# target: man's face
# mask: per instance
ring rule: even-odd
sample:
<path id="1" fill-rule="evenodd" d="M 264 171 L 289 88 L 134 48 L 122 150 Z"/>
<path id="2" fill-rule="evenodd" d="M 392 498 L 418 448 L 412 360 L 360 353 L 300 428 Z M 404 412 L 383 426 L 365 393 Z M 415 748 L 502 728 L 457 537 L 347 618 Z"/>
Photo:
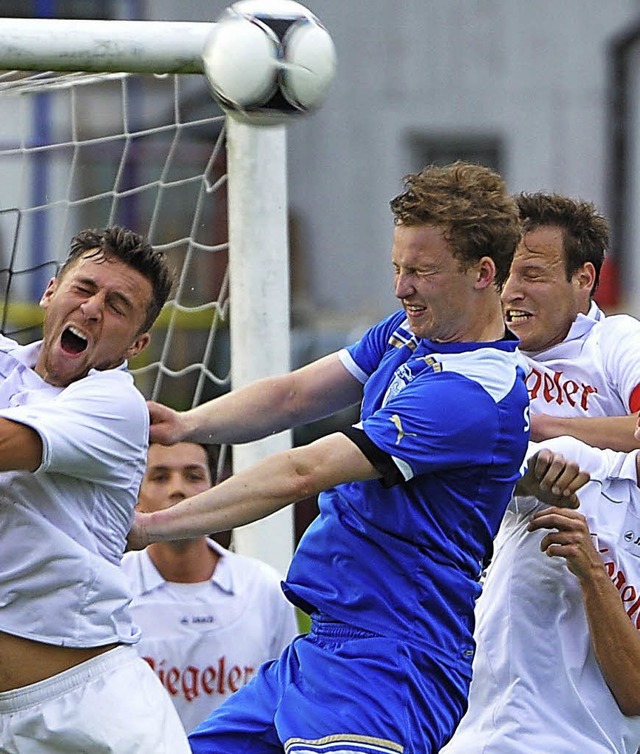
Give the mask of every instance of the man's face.
<path id="1" fill-rule="evenodd" d="M 202 446 L 194 443 L 182 442 L 169 447 L 153 443 L 149 448 L 146 471 L 139 491 L 138 510 L 147 513 L 166 509 L 185 499 L 211 488 L 211 479 L 206 452 Z"/>
<path id="2" fill-rule="evenodd" d="M 406 311 L 412 331 L 418 337 L 444 342 L 473 340 L 470 334 L 472 328 L 476 323 L 472 322 L 471 307 L 475 289 L 474 282 L 478 273 L 474 266 L 464 272 L 459 262 L 453 255 L 442 229 L 430 225 L 410 226 L 399 224 L 394 229 L 392 259 L 394 270 L 394 292 Z"/>
<path id="3" fill-rule="evenodd" d="M 40 303 L 45 312 L 42 347 L 35 370 L 46 381 L 53 385 L 64 387 L 85 376 L 93 368 L 101 370 L 112 368 L 134 356 L 146 347 L 150 337 L 148 333 L 140 333 L 152 295 L 152 284 L 142 274 L 117 258 L 87 252 L 60 276 L 50 281 Z"/>
<path id="4" fill-rule="evenodd" d="M 568 282 L 566 275 L 563 235 L 560 228 L 553 226 L 542 226 L 525 234 L 514 255 L 509 277 L 502 291 L 503 312 L 507 326 L 521 341 L 521 348 L 526 351 L 539 352 L 561 342 L 566 336 L 579 312 L 588 313 L 591 287 L 579 269 Z"/>

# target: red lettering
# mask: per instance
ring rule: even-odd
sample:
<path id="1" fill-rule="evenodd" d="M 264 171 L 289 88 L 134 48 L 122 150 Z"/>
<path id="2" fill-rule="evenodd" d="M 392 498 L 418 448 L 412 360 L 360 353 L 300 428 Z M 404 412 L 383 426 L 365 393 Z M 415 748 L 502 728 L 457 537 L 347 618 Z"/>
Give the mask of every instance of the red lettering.
<path id="1" fill-rule="evenodd" d="M 217 667 L 207 666 L 202 669 L 191 664 L 181 669 L 173 665 L 169 666 L 166 660 L 157 660 L 151 657 L 143 658 L 157 675 L 162 684 L 172 696 L 181 695 L 186 701 L 191 702 L 202 694 L 210 695 L 217 694 L 223 696 L 236 692 L 240 687 L 246 684 L 255 673 L 255 667 L 232 665 L 227 673 L 226 666 L 226 658 L 223 656 L 218 659 Z"/>
<path id="2" fill-rule="evenodd" d="M 640 599 L 637 588 L 633 585 L 629 583 L 623 571 L 617 567 L 614 562 L 609 560 L 604 562 L 605 568 L 614 585 L 620 594 L 621 600 L 624 606 L 631 601 L 632 605 L 625 610 L 627 614 L 634 624 L 637 629 L 640 629 Z M 600 549 L 600 554 L 608 553 L 608 548 Z M 636 613 L 635 621 L 632 617 Z"/>
<path id="3" fill-rule="evenodd" d="M 584 385 L 584 390 L 581 401 L 581 408 L 586 411 L 587 409 L 588 397 L 590 394 L 597 393 L 596 389 L 590 386 Z"/>
<path id="4" fill-rule="evenodd" d="M 205 692 L 210 695 L 214 693 L 214 685 L 216 677 L 216 672 L 214 668 L 210 666 L 206 666 L 202 672 L 202 685 Z"/>
<path id="5" fill-rule="evenodd" d="M 552 403 L 555 391 L 558 387 L 558 382 L 557 380 L 558 374 L 554 372 L 554 377 L 550 378 L 546 372 L 543 376 L 544 385 L 543 392 L 543 397 L 547 403 Z M 562 404 L 562 397 L 560 392 L 558 392 L 557 402 Z"/>
<path id="6" fill-rule="evenodd" d="M 536 369 L 532 369 L 526 379 L 527 388 L 529 392 L 530 398 L 532 400 L 536 398 L 538 394 L 540 388 L 542 376 L 540 372 Z M 531 377 L 533 377 L 533 384 L 531 384 Z"/>
<path id="7" fill-rule="evenodd" d="M 572 380 L 568 380 L 563 384 L 563 389 L 569 403 L 572 407 L 576 405 L 576 402 L 573 397 L 578 391 L 579 389 L 579 385 Z"/>
<path id="8" fill-rule="evenodd" d="M 225 692 L 224 686 L 225 670 L 225 657 L 223 656 L 219 658 L 218 665 L 218 685 L 217 690 L 220 695 L 223 695 Z"/>
<path id="9" fill-rule="evenodd" d="M 631 607 L 627 609 L 627 613 L 630 618 L 631 618 L 633 614 L 640 606 L 640 596 L 631 606 Z"/>
<path id="10" fill-rule="evenodd" d="M 174 666 L 169 669 L 166 673 L 165 685 L 170 694 L 174 696 L 178 694 L 179 686 L 180 672 L 178 668 Z"/>
<path id="11" fill-rule="evenodd" d="M 227 681 L 229 687 L 232 693 L 238 690 L 239 686 L 238 682 L 242 676 L 242 672 L 241 668 L 237 666 L 233 666 L 229 671 Z"/>
<path id="12" fill-rule="evenodd" d="M 540 395 L 547 404 L 555 403 L 560 406 L 566 401 L 574 408 L 579 400 L 581 410 L 588 411 L 589 396 L 598 392 L 596 388 L 590 385 L 580 384 L 570 379 L 564 379 L 563 372 L 542 372 L 532 367 L 526 379 L 526 383 L 529 394 L 531 400 L 535 400 Z"/>
<path id="13" fill-rule="evenodd" d="M 198 678 L 200 673 L 199 669 L 190 664 L 182 673 L 182 690 L 185 697 L 188 701 L 191 701 L 199 695 L 198 686 Z"/>
<path id="14" fill-rule="evenodd" d="M 615 576 L 613 580 L 614 584 L 619 592 L 622 593 L 624 587 L 626 583 L 626 578 L 622 571 L 618 571 Z"/>

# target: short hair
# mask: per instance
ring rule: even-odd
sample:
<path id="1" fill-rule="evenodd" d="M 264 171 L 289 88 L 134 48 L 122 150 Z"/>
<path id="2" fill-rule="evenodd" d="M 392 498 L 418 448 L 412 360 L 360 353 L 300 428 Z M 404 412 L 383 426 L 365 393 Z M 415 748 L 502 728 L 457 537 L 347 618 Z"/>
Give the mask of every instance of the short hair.
<path id="1" fill-rule="evenodd" d="M 140 331 L 147 332 L 156 320 L 172 289 L 174 278 L 174 274 L 168 265 L 164 254 L 153 248 L 144 236 L 128 229 L 117 226 L 113 226 L 101 230 L 91 229 L 82 230 L 72 238 L 68 257 L 57 275 L 62 276 L 81 257 L 88 252 L 94 251 L 120 260 L 142 274 L 151 284 L 153 293 L 147 309 L 146 317 Z"/>
<path id="2" fill-rule="evenodd" d="M 593 203 L 554 193 L 535 192 L 529 193 L 522 192 L 515 197 L 519 210 L 524 233 L 529 232 L 543 226 L 555 226 L 562 230 L 566 278 L 569 282 L 574 273 L 586 262 L 591 262 L 594 266 L 596 274 L 593 292 L 597 289 L 601 270 L 610 242 L 609 227 L 606 218 L 598 212 Z"/>
<path id="3" fill-rule="evenodd" d="M 509 195 L 503 178 L 488 167 L 461 161 L 444 166 L 428 165 L 420 173 L 404 176 L 404 191 L 390 201 L 395 223 L 411 226 L 431 225 L 442 228 L 455 256 L 467 269 L 486 255 L 494 261 L 496 268 L 495 285 L 500 291 L 508 277 L 514 253 L 521 236 L 518 208 L 513 197 Z"/>

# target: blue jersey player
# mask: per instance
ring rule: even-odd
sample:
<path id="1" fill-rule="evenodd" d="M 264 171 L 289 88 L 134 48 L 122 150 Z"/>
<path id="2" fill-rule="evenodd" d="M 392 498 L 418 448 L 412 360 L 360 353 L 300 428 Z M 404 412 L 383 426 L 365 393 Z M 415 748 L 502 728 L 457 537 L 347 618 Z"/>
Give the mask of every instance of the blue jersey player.
<path id="1" fill-rule="evenodd" d="M 277 661 L 264 665 L 255 679 L 226 702 L 189 736 L 193 752 L 269 754 L 436 752 L 450 737 L 465 709 L 473 655 L 473 609 L 479 591 L 478 578 L 517 478 L 528 442 L 528 398 L 514 338 L 504 329 L 499 294 L 520 235 L 517 209 L 500 176 L 478 165 L 456 163 L 405 177 L 404 191 L 390 203 L 395 220 L 392 256 L 396 294 L 403 308 L 371 328 L 356 344 L 287 375 L 264 379 L 183 413 L 151 403 L 152 439 L 169 444 L 184 439 L 217 443 L 242 443 L 315 419 L 360 401 L 359 424 L 296 449 L 273 455 L 210 490 L 161 512 L 139 516 L 130 539 L 135 548 L 156 540 L 188 537 L 247 524 L 304 497 L 319 493 L 320 514 L 301 539 L 283 587 L 290 600 L 312 614 L 311 633 L 295 640 Z"/>

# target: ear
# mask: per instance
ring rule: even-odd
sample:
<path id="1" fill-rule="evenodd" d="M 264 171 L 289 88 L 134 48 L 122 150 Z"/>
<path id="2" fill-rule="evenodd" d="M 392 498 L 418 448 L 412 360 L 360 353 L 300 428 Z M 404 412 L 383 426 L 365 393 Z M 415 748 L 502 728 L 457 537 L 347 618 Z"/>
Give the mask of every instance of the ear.
<path id="1" fill-rule="evenodd" d="M 475 287 L 478 289 L 483 289 L 488 287 L 495 282 L 496 268 L 494 260 L 490 257 L 484 256 L 472 268 L 476 277 L 475 280 Z"/>
<path id="2" fill-rule="evenodd" d="M 125 354 L 126 358 L 130 359 L 134 357 L 144 350 L 149 345 L 151 338 L 151 334 L 147 332 L 139 335 L 137 337 L 129 346 Z"/>
<path id="3" fill-rule="evenodd" d="M 579 289 L 583 289 L 590 295 L 592 293 L 596 278 L 596 272 L 593 263 L 589 262 L 585 262 L 573 275 L 573 279 L 577 284 Z"/>
<path id="4" fill-rule="evenodd" d="M 50 301 L 57 287 L 57 277 L 52 277 L 49 281 L 45 290 L 40 300 L 39 304 L 42 309 L 47 309 Z"/>

